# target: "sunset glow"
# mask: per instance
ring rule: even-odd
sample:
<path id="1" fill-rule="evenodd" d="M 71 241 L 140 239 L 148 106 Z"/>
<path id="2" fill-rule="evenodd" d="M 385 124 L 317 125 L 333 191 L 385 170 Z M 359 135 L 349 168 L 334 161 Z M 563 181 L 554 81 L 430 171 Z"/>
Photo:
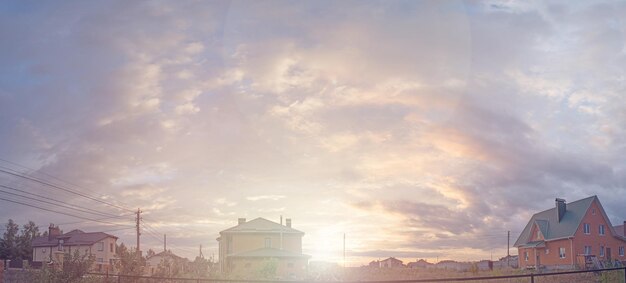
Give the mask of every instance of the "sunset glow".
<path id="1" fill-rule="evenodd" d="M 118 215 L 110 223 L 92 222 L 0 200 L 0 215 L 21 224 L 33 220 L 43 232 L 53 222 L 65 230 L 112 231 L 127 247 L 136 245 L 134 210 L 143 210 L 142 250 L 163 250 L 163 234 L 167 234 L 167 244 L 176 254 L 193 259 L 202 247 L 203 255 L 217 257 L 219 232 L 237 225 L 238 218 L 292 219 L 294 228 L 303 232 L 302 253 L 311 256 L 311 260 L 343 264 L 345 234 L 346 265 L 355 266 L 391 256 L 407 261 L 475 260 L 505 257 L 508 230 L 514 242 L 533 213 L 553 207 L 555 197 L 574 200 L 597 194 L 613 223 L 621 224 L 626 213 L 626 98 L 625 2 L 607 1 L 489 1 L 58 1 L 38 3 L 2 1 L 0 9 L 0 169 L 48 181 L 124 207 L 113 207 L 6 173 L 0 174 L 0 184 Z"/>

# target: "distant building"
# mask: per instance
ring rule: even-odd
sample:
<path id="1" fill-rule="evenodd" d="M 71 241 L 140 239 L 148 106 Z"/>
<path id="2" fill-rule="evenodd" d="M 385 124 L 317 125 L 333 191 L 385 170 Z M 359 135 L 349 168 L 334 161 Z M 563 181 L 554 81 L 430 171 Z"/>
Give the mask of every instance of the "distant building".
<path id="1" fill-rule="evenodd" d="M 611 261 L 616 260 L 625 261 L 624 249 L 626 242 L 624 235 L 624 225 L 613 227 L 596 195 L 566 204 L 565 200 L 557 198 L 553 208 L 534 214 L 513 246 L 518 248 L 519 268 L 535 268 L 544 266 L 550 268 L 571 268 L 577 265 L 585 264 L 586 257 L 592 256 L 599 261 Z"/>
<path id="2" fill-rule="evenodd" d="M 373 268 L 380 268 L 380 261 L 376 260 L 372 261 L 368 264 L 368 267 Z"/>
<path id="3" fill-rule="evenodd" d="M 382 260 L 379 263 L 381 268 L 389 268 L 404 267 L 403 263 L 401 260 L 397 259 L 394 257 L 389 257 L 389 258 Z"/>
<path id="4" fill-rule="evenodd" d="M 186 265 L 189 261 L 186 259 L 176 255 L 170 251 L 162 251 L 162 252 L 149 256 L 146 260 L 146 268 L 145 273 L 148 275 L 154 275 L 158 271 L 159 265 L 163 265 L 167 262 L 170 266 L 177 265 L 180 271 L 185 271 Z"/>
<path id="5" fill-rule="evenodd" d="M 423 259 L 419 259 L 418 261 L 412 262 L 407 263 L 407 267 L 410 268 L 427 268 L 433 266 L 433 263 L 429 263 L 429 262 Z"/>
<path id="6" fill-rule="evenodd" d="M 33 254 L 33 262 L 50 262 L 55 261 L 54 252 L 61 252 L 73 254 L 77 249 L 81 255 L 87 254 L 93 256 L 95 260 L 94 269 L 98 271 L 104 271 L 111 270 L 114 263 L 117 258 L 115 251 L 117 237 L 103 232 L 85 232 L 77 229 L 61 235 L 60 227 L 50 224 L 47 236 L 37 237 L 32 240 Z"/>
<path id="7" fill-rule="evenodd" d="M 497 269 L 512 268 L 518 268 L 519 264 L 518 257 L 517 255 L 509 255 L 511 256 L 506 256 L 501 258 L 497 261 L 493 262 L 493 267 Z"/>
<path id="8" fill-rule="evenodd" d="M 291 227 L 291 219 L 286 219 L 286 226 L 263 218 L 259 218 L 246 222 L 246 218 L 239 218 L 238 225 L 220 232 L 220 237 L 216 239 L 219 243 L 219 254 L 220 272 L 226 273 L 246 275 L 250 276 L 262 269 L 271 262 L 276 262 L 276 276 L 280 279 L 302 279 L 306 278 L 308 260 L 310 256 L 302 254 L 302 238 L 305 234 Z"/>
<path id="9" fill-rule="evenodd" d="M 459 262 L 451 260 L 443 260 L 434 265 L 435 268 L 442 269 L 452 270 L 461 271 L 468 271 L 470 268 L 472 264 L 468 262 Z"/>

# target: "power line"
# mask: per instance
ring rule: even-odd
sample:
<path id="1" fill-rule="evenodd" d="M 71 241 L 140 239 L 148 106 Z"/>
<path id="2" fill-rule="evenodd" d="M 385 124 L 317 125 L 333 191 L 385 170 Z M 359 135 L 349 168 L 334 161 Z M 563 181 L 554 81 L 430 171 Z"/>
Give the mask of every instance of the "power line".
<path id="1" fill-rule="evenodd" d="M 43 171 L 38 169 L 34 169 L 17 163 L 1 158 L 0 157 L 0 161 L 4 161 L 5 162 L 24 169 L 33 171 L 33 172 L 44 175 L 57 180 L 64 183 L 75 187 L 79 189 L 90 192 L 90 193 L 99 195 L 101 197 L 106 197 L 106 195 L 103 195 L 88 189 L 80 186 L 68 181 L 47 173 Z M 6 167 L 0 166 L 2 168 L 9 169 L 15 172 L 18 172 L 16 171 Z M 126 207 L 127 210 L 130 210 L 130 208 Z M 119 202 L 122 203 L 123 205 L 123 202 Z"/>
<path id="2" fill-rule="evenodd" d="M 155 239 L 162 244 L 164 243 L 163 239 L 160 238 L 159 234 L 162 234 L 144 221 L 142 223 L 144 224 L 145 230 L 148 234 L 150 236 Z M 178 246 L 168 243 L 168 246 L 174 246 L 173 250 L 178 250 L 184 252 L 195 253 L 196 251 L 191 249 Z"/>
<path id="3" fill-rule="evenodd" d="M 1 200 L 2 200 L 13 203 L 31 207 L 34 208 L 64 215 L 82 219 L 111 225 L 118 225 L 120 224 L 116 223 L 105 221 L 94 219 L 89 218 L 68 213 L 58 211 L 46 208 L 41 207 L 31 204 L 21 202 L 9 199 L 1 198 L 0 199 Z"/>
<path id="4" fill-rule="evenodd" d="M 100 231 L 103 232 L 111 232 L 115 231 L 128 230 L 136 228 L 134 227 L 125 227 L 127 228 L 123 228 L 108 230 Z"/>
<path id="5" fill-rule="evenodd" d="M 96 215 L 105 216 L 111 216 L 116 217 L 115 215 L 83 207 L 48 197 L 32 193 L 22 190 L 7 186 L 1 184 L 0 187 L 11 190 L 20 192 L 26 194 L 53 201 L 57 202 L 62 204 L 57 204 L 45 201 L 34 199 L 34 200 L 64 207 L 66 208 L 84 212 Z M 7 194 L 18 195 L 16 194 L 10 193 L 2 190 L 0 192 L 9 193 Z M 17 195 L 22 197 L 31 199 L 33 199 L 25 196 Z"/>
<path id="6" fill-rule="evenodd" d="M 103 220 L 115 218 L 119 218 L 126 217 L 132 215 L 134 215 L 134 213 L 132 214 L 126 214 L 118 216 L 108 217 L 96 219 L 99 220 Z M 65 225 L 78 224 L 90 222 L 92 221 L 78 221 L 74 222 L 69 222 L 56 224 L 59 225 Z"/>
<path id="7" fill-rule="evenodd" d="M 108 202 L 102 200 L 82 193 L 50 183 L 30 176 L 18 173 L 13 173 L 18 171 L 10 170 L 15 172 L 12 172 L 2 169 L 0 169 L 0 172 L 14 176 L 22 178 L 35 182 L 63 191 L 83 197 L 103 204 L 123 210 L 130 211 L 134 211 L 124 207 Z M 0 166 L 0 168 L 4 168 L 7 169 L 6 167 Z"/>

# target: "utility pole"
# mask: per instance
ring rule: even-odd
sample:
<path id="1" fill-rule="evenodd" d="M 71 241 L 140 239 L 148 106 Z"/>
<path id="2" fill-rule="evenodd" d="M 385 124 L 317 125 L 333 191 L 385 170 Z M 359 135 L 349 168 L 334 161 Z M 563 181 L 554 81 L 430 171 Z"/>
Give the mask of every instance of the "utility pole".
<path id="1" fill-rule="evenodd" d="M 280 226 L 281 224 L 280 233 L 280 250 L 284 249 L 283 248 L 283 217 L 281 214 L 280 219 Z"/>
<path id="2" fill-rule="evenodd" d="M 137 245 L 136 250 L 138 257 L 141 256 L 140 253 L 140 234 L 141 236 L 140 227 L 140 222 L 141 218 L 140 213 L 141 215 L 141 211 L 138 207 L 136 214 L 136 238 L 137 236 L 136 243 Z"/>
<path id="3" fill-rule="evenodd" d="M 510 253 L 510 231 L 507 231 L 507 267 L 511 266 L 509 265 Z"/>

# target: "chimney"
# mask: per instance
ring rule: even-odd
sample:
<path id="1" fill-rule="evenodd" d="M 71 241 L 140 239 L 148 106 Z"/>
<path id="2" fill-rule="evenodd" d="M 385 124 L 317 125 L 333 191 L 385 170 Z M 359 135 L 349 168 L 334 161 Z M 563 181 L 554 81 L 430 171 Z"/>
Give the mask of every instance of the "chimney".
<path id="1" fill-rule="evenodd" d="M 60 230 L 58 226 L 53 226 L 55 225 L 51 223 L 49 227 L 48 236 L 48 240 L 50 241 L 56 239 L 56 237 L 61 235 Z"/>
<path id="2" fill-rule="evenodd" d="M 288 218 L 286 220 L 286 226 L 290 228 L 291 228 L 291 220 L 292 219 Z"/>
<path id="3" fill-rule="evenodd" d="M 246 218 L 239 218 L 238 221 L 238 225 L 240 225 L 246 223 Z"/>
<path id="4" fill-rule="evenodd" d="M 557 213 L 557 219 L 559 223 L 562 219 L 566 211 L 566 202 L 565 200 L 560 198 L 556 198 L 555 201 Z"/>

